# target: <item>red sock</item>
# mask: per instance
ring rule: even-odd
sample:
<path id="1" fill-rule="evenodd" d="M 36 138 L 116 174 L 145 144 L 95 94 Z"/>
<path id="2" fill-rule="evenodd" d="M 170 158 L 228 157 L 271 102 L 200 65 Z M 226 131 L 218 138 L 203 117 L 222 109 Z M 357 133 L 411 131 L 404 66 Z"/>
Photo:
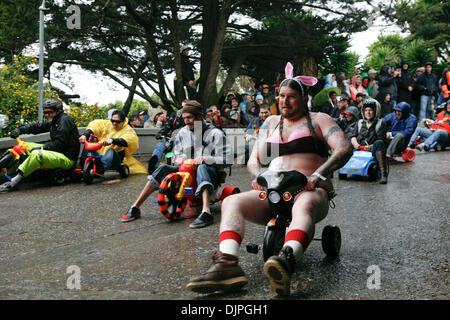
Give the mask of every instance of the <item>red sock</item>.
<path id="1" fill-rule="evenodd" d="M 235 231 L 231 230 L 228 230 L 221 232 L 219 236 L 219 250 L 224 253 L 235 255 L 237 255 L 237 252 L 240 246 L 242 239 L 240 235 L 240 234 Z"/>
<path id="2" fill-rule="evenodd" d="M 303 253 L 304 252 L 305 252 L 310 242 L 308 234 L 305 231 L 297 229 L 293 229 L 295 230 L 291 230 L 286 234 L 284 246 L 289 246 L 293 249 L 294 253 L 294 256 L 298 259 L 300 258 Z"/>

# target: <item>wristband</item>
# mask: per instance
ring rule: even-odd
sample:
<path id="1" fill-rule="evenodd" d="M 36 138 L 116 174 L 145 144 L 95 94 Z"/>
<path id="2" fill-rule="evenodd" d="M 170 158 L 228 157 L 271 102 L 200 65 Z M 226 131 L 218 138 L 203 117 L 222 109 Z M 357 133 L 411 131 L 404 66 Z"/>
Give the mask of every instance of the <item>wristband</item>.
<path id="1" fill-rule="evenodd" d="M 322 180 L 323 181 L 327 180 L 327 178 L 316 172 L 315 172 L 310 176 L 315 176 Z"/>

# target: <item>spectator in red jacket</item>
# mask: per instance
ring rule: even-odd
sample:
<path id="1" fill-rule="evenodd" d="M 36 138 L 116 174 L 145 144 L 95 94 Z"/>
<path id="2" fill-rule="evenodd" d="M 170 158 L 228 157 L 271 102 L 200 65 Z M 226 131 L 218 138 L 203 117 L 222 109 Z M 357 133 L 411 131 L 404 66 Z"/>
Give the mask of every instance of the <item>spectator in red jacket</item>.
<path id="1" fill-rule="evenodd" d="M 420 136 L 426 139 L 424 142 L 416 146 L 417 149 L 422 151 L 423 150 L 427 151 L 435 148 L 438 143 L 445 145 L 447 145 L 449 141 L 450 133 L 450 99 L 447 101 L 445 109 L 438 114 L 435 121 L 428 119 L 423 119 L 423 121 L 428 128 L 417 127 L 409 142 L 408 147 L 412 149 L 414 146 L 414 141 Z"/>

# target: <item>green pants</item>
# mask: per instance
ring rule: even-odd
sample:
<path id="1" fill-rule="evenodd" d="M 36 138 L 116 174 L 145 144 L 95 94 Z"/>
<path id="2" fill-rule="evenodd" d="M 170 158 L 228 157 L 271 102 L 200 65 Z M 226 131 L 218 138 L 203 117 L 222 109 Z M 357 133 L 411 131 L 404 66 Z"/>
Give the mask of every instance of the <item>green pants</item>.
<path id="1" fill-rule="evenodd" d="M 60 169 L 67 170 L 71 168 L 74 164 L 74 160 L 71 160 L 61 153 L 47 150 L 40 149 L 31 151 L 28 157 L 18 168 L 23 174 L 25 178 L 26 177 L 36 170 L 40 168 L 47 169 Z M 27 144 L 32 148 L 38 147 L 42 145 L 31 143 Z"/>

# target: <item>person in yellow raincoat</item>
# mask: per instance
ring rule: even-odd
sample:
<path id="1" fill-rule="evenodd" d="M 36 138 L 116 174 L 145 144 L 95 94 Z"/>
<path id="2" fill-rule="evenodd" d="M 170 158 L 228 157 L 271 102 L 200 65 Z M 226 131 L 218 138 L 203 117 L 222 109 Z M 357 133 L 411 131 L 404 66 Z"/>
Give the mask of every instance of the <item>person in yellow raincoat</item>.
<path id="1" fill-rule="evenodd" d="M 124 177 L 122 163 L 128 166 L 131 173 L 139 173 L 148 174 L 147 169 L 135 158 L 131 155 L 139 148 L 139 139 L 134 129 L 128 124 L 128 120 L 125 115 L 121 110 L 115 110 L 112 114 L 110 120 L 97 120 L 91 121 L 86 129 L 85 133 L 80 136 L 79 140 L 82 145 L 87 138 L 92 134 L 98 137 L 103 143 L 103 148 L 97 152 L 103 154 L 102 161 L 105 170 L 117 170 Z M 80 158 L 80 164 L 83 168 L 86 156 L 86 152 L 84 149 Z"/>

